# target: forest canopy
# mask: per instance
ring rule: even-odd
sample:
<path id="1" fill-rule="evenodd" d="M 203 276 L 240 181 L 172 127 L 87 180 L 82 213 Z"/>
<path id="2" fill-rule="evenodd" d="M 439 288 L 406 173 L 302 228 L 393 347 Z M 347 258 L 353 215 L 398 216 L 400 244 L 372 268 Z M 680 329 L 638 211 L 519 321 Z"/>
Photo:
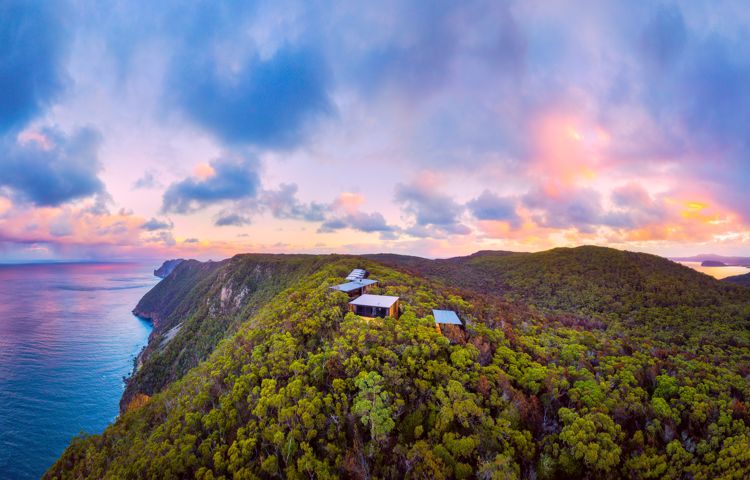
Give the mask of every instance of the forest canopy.
<path id="1" fill-rule="evenodd" d="M 237 325 L 206 358 L 126 411 L 103 434 L 76 438 L 45 478 L 484 478 L 748 478 L 750 474 L 750 289 L 722 283 L 658 257 L 588 247 L 522 255 L 479 255 L 449 262 L 405 258 L 317 257 L 281 291 L 260 300 Z M 348 295 L 330 290 L 352 267 L 366 267 L 380 282 L 372 293 L 401 296 L 401 318 L 365 319 L 347 312 Z M 431 309 L 454 309 L 467 324 L 464 335 L 449 340 L 435 330 Z M 258 260 L 249 255 L 221 266 L 238 278 Z M 202 297 L 190 300 L 201 309 L 222 294 L 207 287 Z M 218 311 L 201 316 L 201 322 L 212 322 Z M 478 274 L 492 279 L 488 286 L 476 279 Z"/>

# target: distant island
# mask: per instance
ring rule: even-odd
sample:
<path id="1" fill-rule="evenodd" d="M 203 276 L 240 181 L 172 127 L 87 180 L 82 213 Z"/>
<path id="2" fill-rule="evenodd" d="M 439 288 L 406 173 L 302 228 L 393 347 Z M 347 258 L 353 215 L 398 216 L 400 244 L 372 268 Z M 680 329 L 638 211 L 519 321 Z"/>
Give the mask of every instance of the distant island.
<path id="1" fill-rule="evenodd" d="M 701 266 L 708 267 L 725 267 L 730 266 L 723 262 L 714 260 L 704 260 L 701 264 Z"/>
<path id="2" fill-rule="evenodd" d="M 167 277 L 180 263 L 184 261 L 184 259 L 172 259 L 164 262 L 158 269 L 154 270 L 154 274 L 156 277 L 163 278 Z"/>
<path id="3" fill-rule="evenodd" d="M 681 262 L 701 262 L 701 266 L 739 266 L 750 267 L 750 257 L 730 256 L 725 256 L 714 254 L 700 254 L 695 256 L 685 257 L 670 257 L 670 260 Z"/>

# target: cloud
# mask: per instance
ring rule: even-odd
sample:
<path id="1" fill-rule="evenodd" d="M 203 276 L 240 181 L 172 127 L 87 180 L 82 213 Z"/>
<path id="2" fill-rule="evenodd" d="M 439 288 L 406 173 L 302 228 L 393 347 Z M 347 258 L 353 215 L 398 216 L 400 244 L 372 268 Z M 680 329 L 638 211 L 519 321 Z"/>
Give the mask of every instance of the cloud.
<path id="1" fill-rule="evenodd" d="M 399 232 L 398 228 L 388 224 L 386 220 L 382 214 L 378 212 L 363 212 L 359 208 L 364 201 L 364 197 L 359 194 L 348 192 L 343 192 L 339 196 L 328 208 L 334 213 L 321 224 L 318 230 L 319 233 L 328 233 L 347 228 L 366 233 L 380 233 L 381 239 L 393 239 L 397 237 Z"/>
<path id="2" fill-rule="evenodd" d="M 521 219 L 516 211 L 516 203 L 514 199 L 505 197 L 501 197 L 485 189 L 481 195 L 467 203 L 468 208 L 477 220 L 506 221 L 515 227 L 520 226 Z"/>
<path id="3" fill-rule="evenodd" d="M 151 219 L 145 222 L 141 226 L 141 228 L 148 231 L 167 230 L 173 229 L 174 224 L 170 221 L 165 221 L 156 219 L 152 217 Z"/>
<path id="4" fill-rule="evenodd" d="M 187 239 L 183 240 L 183 243 L 190 244 L 200 243 L 199 239 L 195 238 L 185 238 Z"/>
<path id="5" fill-rule="evenodd" d="M 574 228 L 584 234 L 593 233 L 602 227 L 617 229 L 639 229 L 651 225 L 673 220 L 674 213 L 670 213 L 669 208 L 663 196 L 655 198 L 639 185 L 631 183 L 614 188 L 610 195 L 610 205 L 606 207 L 601 192 L 587 188 L 573 188 L 561 190 L 545 191 L 540 189 L 526 194 L 522 200 L 524 205 L 531 213 L 531 219 L 538 225 L 545 228 L 560 229 Z"/>
<path id="6" fill-rule="evenodd" d="M 230 144 L 249 144 L 267 147 L 292 147 L 298 145 L 304 138 L 310 123 L 320 117 L 329 114 L 333 107 L 328 95 L 328 77 L 325 60 L 320 54 L 308 48 L 285 46 L 278 50 L 269 58 L 262 58 L 256 51 L 233 66 L 224 65 L 204 52 L 189 49 L 175 73 L 172 84 L 177 102 L 190 118 Z"/>
<path id="7" fill-rule="evenodd" d="M 412 217 L 415 223 L 407 232 L 416 236 L 439 236 L 445 234 L 457 234 L 462 235 L 470 233 L 470 229 L 461 223 L 461 216 L 465 208 L 446 194 L 441 192 L 442 188 L 437 179 L 431 176 L 425 176 L 410 184 L 397 183 L 395 189 L 395 201 L 402 206 L 403 211 Z"/>
<path id="8" fill-rule="evenodd" d="M 331 210 L 331 206 L 316 202 L 304 203 L 297 198 L 298 185 L 294 184 L 282 184 L 276 189 L 260 190 L 256 196 L 234 202 L 232 206 L 221 211 L 215 221 L 215 226 L 235 226 L 250 225 L 252 216 L 268 212 L 275 218 L 290 220 L 299 220 L 309 222 L 323 222 L 326 218 L 326 213 Z"/>
<path id="9" fill-rule="evenodd" d="M 343 229 L 348 227 L 348 224 L 345 219 L 341 218 L 334 218 L 325 221 L 321 226 L 318 231 L 321 233 L 329 233 L 338 230 Z"/>
<path id="10" fill-rule="evenodd" d="M 687 41 L 687 30 L 682 12 L 677 6 L 660 5 L 646 25 L 641 36 L 641 46 L 647 62 L 659 69 L 672 64 L 684 49 Z"/>
<path id="11" fill-rule="evenodd" d="M 154 170 L 150 170 L 145 171 L 143 175 L 134 182 L 131 189 L 152 189 L 159 188 L 163 185 L 157 180 L 157 174 Z"/>
<path id="12" fill-rule="evenodd" d="M 73 226 L 69 218 L 65 215 L 61 215 L 57 218 L 50 224 L 49 231 L 50 234 L 55 237 L 62 237 L 69 236 L 73 234 Z"/>
<path id="13" fill-rule="evenodd" d="M 381 232 L 396 232 L 395 227 L 388 225 L 385 219 L 381 213 L 377 212 L 368 213 L 364 212 L 357 212 L 338 217 L 332 218 L 324 222 L 320 228 L 319 232 L 329 232 L 345 228 L 351 228 L 366 233 Z"/>
<path id="14" fill-rule="evenodd" d="M 259 203 L 261 208 L 268 209 L 275 218 L 286 219 L 298 219 L 306 221 L 315 222 L 324 220 L 326 211 L 330 209 L 329 206 L 319 203 L 313 202 L 306 204 L 299 201 L 296 196 L 298 189 L 297 184 L 280 184 L 278 190 L 264 190 L 259 197 Z"/>
<path id="15" fill-rule="evenodd" d="M 368 11 L 350 12 L 358 26 L 350 34 L 359 50 L 352 69 L 358 74 L 357 79 L 368 95 L 375 91 L 397 91 L 415 101 L 449 87 L 459 67 L 480 63 L 491 68 L 496 78 L 518 69 L 524 57 L 526 46 L 525 39 L 507 4 L 485 1 L 463 2 L 459 3 L 440 0 L 427 5 L 420 2 L 401 2 L 393 11 L 393 15 L 384 23 L 379 15 L 368 15 Z M 371 47 L 362 51 L 363 41 Z"/>
<path id="16" fill-rule="evenodd" d="M 248 216 L 237 213 L 225 213 L 219 215 L 215 220 L 214 225 L 219 227 L 226 226 L 243 226 L 251 224 L 251 220 Z"/>
<path id="17" fill-rule="evenodd" d="M 248 156 L 224 157 L 210 162 L 211 174 L 203 178 L 190 177 L 170 185 L 163 195 L 162 212 L 187 213 L 204 208 L 210 205 L 230 201 L 240 200 L 254 197 L 257 193 L 260 181 L 257 171 L 257 162 L 254 158 Z"/>
<path id="18" fill-rule="evenodd" d="M 58 95 L 62 90 L 67 78 L 64 63 L 68 40 L 68 34 L 63 27 L 64 12 L 62 2 L 31 2 L 10 0 L 0 3 L 0 78 L 0 134 L 19 129 L 47 107 Z"/>
<path id="19" fill-rule="evenodd" d="M 9 189 L 18 200 L 32 203 L 39 206 L 56 206 L 63 203 L 105 193 L 104 185 L 97 175 L 102 168 L 98 155 L 102 138 L 99 132 L 92 128 L 82 128 L 69 135 L 52 128 L 46 128 L 38 132 L 30 132 L 13 140 L 7 138 L 0 141 L 0 148 L 3 152 L 0 158 L 0 185 Z M 106 195 L 102 199 L 106 204 Z"/>
<path id="20" fill-rule="evenodd" d="M 592 233 L 604 220 L 604 211 L 601 205 L 601 195 L 595 190 L 584 188 L 559 192 L 546 192 L 542 190 L 538 190 L 527 193 L 523 198 L 523 204 L 533 212 L 532 218 L 540 226 L 559 229 L 574 228 L 584 233 Z"/>
<path id="21" fill-rule="evenodd" d="M 175 246 L 177 243 L 173 236 L 171 232 L 162 230 L 155 233 L 149 237 L 145 238 L 146 242 L 162 244 L 168 246 Z"/>

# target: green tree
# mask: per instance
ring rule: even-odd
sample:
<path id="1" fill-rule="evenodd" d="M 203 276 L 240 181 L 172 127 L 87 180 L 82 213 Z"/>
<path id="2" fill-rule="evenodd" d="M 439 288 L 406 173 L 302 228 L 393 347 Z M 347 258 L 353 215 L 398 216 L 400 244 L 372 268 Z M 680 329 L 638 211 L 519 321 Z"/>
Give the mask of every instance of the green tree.
<path id="1" fill-rule="evenodd" d="M 395 423 L 392 417 L 393 410 L 389 400 L 389 395 L 383 388 L 383 379 L 376 371 L 360 372 L 355 382 L 358 392 L 354 400 L 352 411 L 355 415 L 359 416 L 363 424 L 369 426 L 371 437 L 376 440 L 381 439 L 388 435 L 395 426 Z"/>

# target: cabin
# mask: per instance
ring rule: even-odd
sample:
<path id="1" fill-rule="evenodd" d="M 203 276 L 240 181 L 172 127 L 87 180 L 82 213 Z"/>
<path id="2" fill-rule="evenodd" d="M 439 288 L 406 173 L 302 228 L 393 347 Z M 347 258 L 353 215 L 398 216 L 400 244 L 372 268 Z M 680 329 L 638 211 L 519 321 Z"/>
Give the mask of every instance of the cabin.
<path id="1" fill-rule="evenodd" d="M 442 334 L 449 336 L 446 334 L 460 334 L 464 327 L 456 312 L 448 310 L 437 310 L 433 309 L 433 314 L 437 331 Z"/>
<path id="2" fill-rule="evenodd" d="M 363 269 L 353 269 L 346 278 L 346 280 L 351 281 L 355 281 L 367 279 L 369 277 L 369 273 L 367 270 Z"/>
<path id="3" fill-rule="evenodd" d="M 395 296 L 391 296 L 364 294 L 349 302 L 349 310 L 359 316 L 371 318 L 384 318 L 388 316 L 398 319 L 399 313 L 399 297 Z"/>
<path id="4" fill-rule="evenodd" d="M 334 290 L 341 291 L 348 294 L 352 298 L 357 297 L 366 293 L 370 287 L 378 283 L 376 280 L 366 279 L 360 279 L 362 280 L 353 281 L 329 287 Z"/>

